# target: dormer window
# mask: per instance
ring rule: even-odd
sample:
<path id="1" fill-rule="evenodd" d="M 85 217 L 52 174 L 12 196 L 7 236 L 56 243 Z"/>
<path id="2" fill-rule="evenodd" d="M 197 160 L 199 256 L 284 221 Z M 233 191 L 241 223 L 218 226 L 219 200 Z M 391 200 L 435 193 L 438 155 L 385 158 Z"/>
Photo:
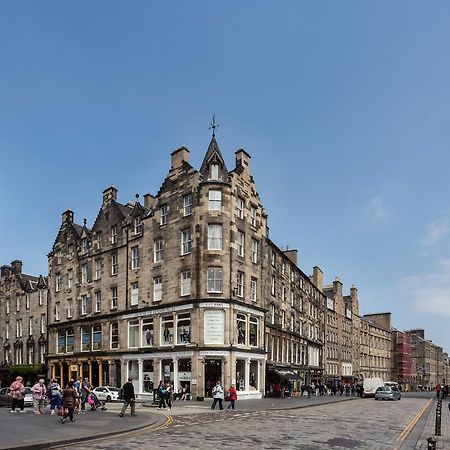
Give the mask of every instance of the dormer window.
<path id="1" fill-rule="evenodd" d="M 85 237 L 82 241 L 82 251 L 83 253 L 87 253 L 88 251 L 88 241 Z"/>
<path id="2" fill-rule="evenodd" d="M 210 167 L 210 179 L 214 180 L 218 180 L 219 178 L 219 165 L 217 164 L 211 164 Z"/>

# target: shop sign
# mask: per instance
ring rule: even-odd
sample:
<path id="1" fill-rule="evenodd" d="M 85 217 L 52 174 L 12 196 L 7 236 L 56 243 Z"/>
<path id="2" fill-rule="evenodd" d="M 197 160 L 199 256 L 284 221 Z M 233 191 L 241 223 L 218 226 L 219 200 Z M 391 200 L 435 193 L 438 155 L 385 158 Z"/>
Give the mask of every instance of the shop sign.
<path id="1" fill-rule="evenodd" d="M 179 372 L 179 381 L 191 381 L 191 372 Z"/>
<path id="2" fill-rule="evenodd" d="M 225 316 L 224 311 L 220 310 L 206 310 L 204 313 L 204 344 L 224 344 L 224 326 Z"/>
<path id="3" fill-rule="evenodd" d="M 264 312 L 254 309 L 239 305 L 234 305 L 234 309 L 240 311 L 244 312 L 257 316 L 264 317 Z"/>
<path id="4" fill-rule="evenodd" d="M 208 302 L 204 303 L 200 303 L 199 307 L 200 306 L 202 308 L 220 308 L 229 309 L 230 305 L 226 303 L 216 302 Z"/>
<path id="5" fill-rule="evenodd" d="M 193 308 L 193 304 L 189 304 L 185 305 L 182 305 L 171 307 L 162 308 L 153 310 L 149 310 L 127 315 L 122 316 L 123 319 L 134 318 L 149 316 L 168 313 L 182 310 L 191 309 Z"/>
<path id="6" fill-rule="evenodd" d="M 70 371 L 75 372 L 79 371 L 78 370 L 78 366 L 76 365 L 70 365 Z"/>

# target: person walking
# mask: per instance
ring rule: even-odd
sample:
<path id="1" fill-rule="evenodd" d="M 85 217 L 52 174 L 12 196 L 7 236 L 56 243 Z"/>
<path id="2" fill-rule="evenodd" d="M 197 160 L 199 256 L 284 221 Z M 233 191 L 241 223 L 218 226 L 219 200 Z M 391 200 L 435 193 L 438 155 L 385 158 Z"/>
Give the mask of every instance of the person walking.
<path id="1" fill-rule="evenodd" d="M 20 408 L 20 412 L 24 414 L 24 398 L 25 388 L 23 384 L 23 379 L 21 376 L 17 376 L 15 381 L 10 385 L 9 392 L 12 397 L 11 413 L 16 413 L 16 408 Z"/>
<path id="2" fill-rule="evenodd" d="M 81 393 L 81 384 L 80 380 L 75 378 L 73 381 L 73 387 L 77 395 L 75 406 L 75 409 L 77 413 L 80 413 L 81 411 L 81 403 L 80 399 Z"/>
<path id="3" fill-rule="evenodd" d="M 212 390 L 213 399 L 213 403 L 211 407 L 212 410 L 215 410 L 215 407 L 218 402 L 220 410 L 223 410 L 223 406 L 222 403 L 224 396 L 224 391 L 219 380 L 218 380 Z"/>
<path id="4" fill-rule="evenodd" d="M 75 390 L 73 381 L 70 381 L 67 386 L 63 391 L 62 396 L 62 406 L 65 412 L 61 417 L 61 422 L 63 425 L 68 417 L 71 423 L 75 421 L 73 415 L 78 395 L 77 391 Z"/>
<path id="5" fill-rule="evenodd" d="M 80 388 L 81 394 L 81 409 L 80 413 L 85 413 L 85 405 L 88 400 L 89 395 L 91 392 L 91 385 L 88 378 L 85 378 L 82 383 Z"/>
<path id="6" fill-rule="evenodd" d="M 159 401 L 158 408 L 159 410 L 164 409 L 166 409 L 166 405 L 165 401 L 166 395 L 166 387 L 164 383 L 165 382 L 161 380 L 159 384 L 158 391 Z"/>
<path id="7" fill-rule="evenodd" d="M 173 397 L 173 391 L 172 386 L 170 382 L 167 382 L 166 384 L 166 388 L 165 401 L 168 409 L 171 410 L 172 403 Z"/>
<path id="8" fill-rule="evenodd" d="M 31 389 L 33 398 L 34 415 L 40 415 L 44 414 L 43 410 L 45 397 L 46 395 L 46 391 L 45 380 L 41 378 Z"/>
<path id="9" fill-rule="evenodd" d="M 124 417 L 125 412 L 128 406 L 130 406 L 131 410 L 131 416 L 136 416 L 135 411 L 135 397 L 134 386 L 132 383 L 133 378 L 132 380 L 131 376 L 125 384 L 124 384 L 122 388 L 124 401 L 121 411 L 119 415 L 120 417 Z"/>
<path id="10" fill-rule="evenodd" d="M 48 396 L 50 399 L 50 405 L 51 415 L 55 415 L 55 407 L 58 411 L 59 415 L 61 411 L 62 399 L 62 390 L 59 384 L 56 379 L 52 379 L 48 392 Z"/>
<path id="11" fill-rule="evenodd" d="M 230 402 L 227 408 L 227 411 L 231 411 L 229 410 L 235 411 L 235 403 L 237 399 L 237 392 L 234 384 L 231 384 L 228 395 L 228 398 Z"/>

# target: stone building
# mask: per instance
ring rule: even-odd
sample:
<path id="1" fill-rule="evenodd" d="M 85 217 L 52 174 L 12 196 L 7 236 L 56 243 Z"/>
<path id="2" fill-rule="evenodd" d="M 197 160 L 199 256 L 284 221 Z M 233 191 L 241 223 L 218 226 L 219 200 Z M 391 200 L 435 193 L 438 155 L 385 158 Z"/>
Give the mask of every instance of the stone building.
<path id="1" fill-rule="evenodd" d="M 314 267 L 314 273 L 311 278 L 301 271 L 297 264 L 297 250 L 289 250 L 283 251 L 267 239 L 266 261 L 268 266 L 263 269 L 267 276 L 265 290 L 267 310 L 266 321 L 267 383 L 267 391 L 274 382 L 282 382 L 293 381 L 293 388 L 294 392 L 301 390 L 301 384 L 323 382 L 323 349 L 325 333 L 325 297 L 319 287 L 321 283 L 321 272 L 318 267 Z"/>
<path id="2" fill-rule="evenodd" d="M 323 291 L 326 297 L 326 320 L 325 343 L 325 365 L 327 382 L 333 384 L 353 382 L 354 380 L 359 378 L 359 307 L 356 288 L 352 286 L 350 296 L 343 296 L 342 282 L 336 277 L 335 281 L 330 285 L 323 286 Z"/>
<path id="3" fill-rule="evenodd" d="M 102 205 L 92 226 L 75 224 L 73 211 L 63 212 L 61 227 L 49 256 L 50 313 L 48 362 L 52 374 L 65 381 L 71 377 L 88 376 L 94 384 L 121 385 L 130 375 L 140 396 L 150 395 L 160 380 L 172 380 L 175 388 L 186 385 L 194 397 L 208 396 L 217 379 L 227 387 L 234 382 L 240 391 L 239 398 L 260 398 L 265 392 L 266 355 L 272 345 L 272 362 L 290 364 L 303 370 L 321 370 L 320 296 L 309 281 L 293 263 L 288 266 L 289 257 L 268 240 L 267 218 L 250 171 L 250 156 L 243 148 L 236 151 L 235 169 L 229 171 L 213 136 L 200 169 L 196 169 L 189 164 L 189 150 L 183 146 L 172 153 L 171 167 L 158 193 L 124 204 L 117 202 L 117 188 L 110 187 L 104 191 Z M 292 279 L 284 277 L 287 289 L 295 285 L 293 307 L 278 275 L 282 270 L 293 272 Z M 299 305 L 303 297 L 309 314 L 303 318 Z M 275 296 L 267 286 L 275 275 Z M 299 329 L 301 319 L 305 322 L 306 337 Z"/>
<path id="4" fill-rule="evenodd" d="M 47 349 L 47 278 L 42 276 L 31 276 L 22 272 L 22 261 L 16 260 L 9 265 L 3 265 L 0 269 L 0 324 L 0 338 L 1 352 L 0 379 L 2 385 L 8 383 L 14 375 L 22 375 L 26 383 L 33 383 L 37 375 L 46 373 L 45 362 L 45 357 Z"/>
<path id="5" fill-rule="evenodd" d="M 392 371 L 391 380 L 401 384 L 411 384 L 411 339 L 410 334 L 394 329 L 392 331 L 392 348 L 391 363 Z"/>
<path id="6" fill-rule="evenodd" d="M 425 339 L 425 330 L 420 329 L 404 331 L 411 337 L 411 357 L 412 361 L 411 368 L 411 383 L 414 389 L 420 386 L 424 388 L 431 389 L 435 387 L 438 383 L 443 383 L 445 376 L 444 357 L 443 348 L 430 341 Z"/>
<path id="7" fill-rule="evenodd" d="M 386 313 L 368 314 L 361 316 L 360 341 L 360 369 L 362 378 L 371 377 L 377 377 L 389 382 L 392 374 L 391 364 L 392 344 L 391 313 Z"/>

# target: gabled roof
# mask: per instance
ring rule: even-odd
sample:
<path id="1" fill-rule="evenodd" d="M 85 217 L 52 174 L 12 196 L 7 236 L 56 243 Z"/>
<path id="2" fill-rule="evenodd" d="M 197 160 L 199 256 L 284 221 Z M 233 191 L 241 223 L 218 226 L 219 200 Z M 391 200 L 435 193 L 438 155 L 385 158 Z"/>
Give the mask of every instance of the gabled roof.
<path id="1" fill-rule="evenodd" d="M 226 181 L 228 178 L 228 171 L 224 160 L 221 153 L 217 142 L 214 136 L 213 136 L 210 143 L 201 166 L 200 171 L 201 175 L 206 179 L 208 178 L 208 172 L 210 163 L 216 163 L 220 164 L 222 176 L 222 180 Z"/>

